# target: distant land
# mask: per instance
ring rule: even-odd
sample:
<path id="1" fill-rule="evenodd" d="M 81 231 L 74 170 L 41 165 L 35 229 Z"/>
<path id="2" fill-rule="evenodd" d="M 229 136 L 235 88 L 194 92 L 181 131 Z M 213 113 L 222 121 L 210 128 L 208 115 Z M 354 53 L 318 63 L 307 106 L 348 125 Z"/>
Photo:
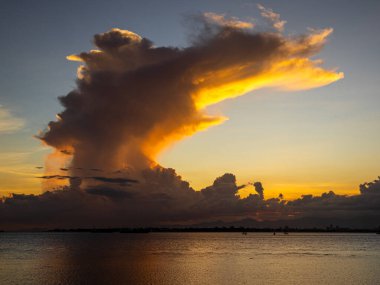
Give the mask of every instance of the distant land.
<path id="1" fill-rule="evenodd" d="M 292 227 L 262 228 L 238 227 L 231 226 L 229 227 L 175 227 L 177 228 L 169 227 L 150 227 L 128 228 L 79 228 L 65 229 L 61 228 L 45 230 L 38 229 L 25 231 L 7 231 L 8 232 L 61 232 L 63 233 L 68 232 L 106 233 L 169 233 L 182 232 L 195 233 L 199 232 L 208 233 L 221 232 L 219 233 L 234 232 L 248 233 L 253 232 L 288 233 L 375 233 L 380 234 L 380 227 L 376 228 L 350 228 L 331 225 L 324 228 L 296 228 Z M 0 230 L 0 232 L 6 232 L 6 231 Z"/>

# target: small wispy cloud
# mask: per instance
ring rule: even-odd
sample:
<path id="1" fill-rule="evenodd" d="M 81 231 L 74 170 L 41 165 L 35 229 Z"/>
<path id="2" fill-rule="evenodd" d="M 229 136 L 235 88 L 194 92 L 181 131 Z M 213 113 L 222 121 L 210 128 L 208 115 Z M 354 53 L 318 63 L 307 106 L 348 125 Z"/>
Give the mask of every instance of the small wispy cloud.
<path id="1" fill-rule="evenodd" d="M 11 133 L 15 132 L 23 128 L 25 124 L 25 122 L 23 119 L 16 117 L 7 109 L 1 105 L 0 106 L 0 134 Z"/>
<path id="2" fill-rule="evenodd" d="M 288 22 L 284 20 L 281 20 L 280 15 L 281 14 L 276 13 L 271 9 L 267 8 L 260 4 L 257 5 L 261 12 L 261 16 L 271 22 L 272 27 L 279 32 L 281 32 L 284 30 L 285 24 Z"/>
<path id="3" fill-rule="evenodd" d="M 211 22 L 219 25 L 233 28 L 244 29 L 252 29 L 254 26 L 254 24 L 250 22 L 244 21 L 239 20 L 238 18 L 234 17 L 227 18 L 224 14 L 219 14 L 211 12 L 207 12 L 203 14 L 204 18 L 209 22 Z"/>

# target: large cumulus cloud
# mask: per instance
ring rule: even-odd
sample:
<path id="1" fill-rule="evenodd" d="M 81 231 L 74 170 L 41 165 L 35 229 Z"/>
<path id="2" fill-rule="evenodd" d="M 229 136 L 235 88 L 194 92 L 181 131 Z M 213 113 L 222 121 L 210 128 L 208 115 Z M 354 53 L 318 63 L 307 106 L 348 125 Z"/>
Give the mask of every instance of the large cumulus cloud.
<path id="1" fill-rule="evenodd" d="M 126 30 L 114 29 L 94 36 L 94 43 L 97 49 L 69 56 L 68 59 L 83 63 L 78 70 L 77 88 L 59 100 L 65 109 L 57 116 L 59 120 L 50 122 L 47 130 L 39 135 L 42 141 L 63 153 L 68 154 L 74 168 L 70 171 L 73 176 L 78 174 L 77 168 L 99 168 L 114 170 L 127 167 L 139 170 L 156 165 L 155 160 L 156 156 L 163 148 L 184 137 L 224 121 L 227 118 L 208 115 L 206 107 L 228 99 L 243 95 L 250 91 L 265 87 L 273 87 L 293 90 L 313 88 L 329 84 L 343 77 L 343 73 L 321 68 L 320 61 L 311 59 L 322 49 L 333 29 L 329 28 L 302 35 L 290 36 L 277 32 L 255 31 L 252 25 L 234 18 L 230 19 L 214 13 L 207 13 L 194 19 L 199 27 L 198 32 L 191 45 L 185 48 L 165 47 L 157 47 L 148 39 Z"/>
<path id="2" fill-rule="evenodd" d="M 288 36 L 282 33 L 285 23 L 277 14 L 260 6 L 263 16 L 271 21 L 274 31 L 256 31 L 253 24 L 213 13 L 207 13 L 194 18 L 199 29 L 190 46 L 183 48 L 155 46 L 151 41 L 127 30 L 114 29 L 94 36 L 95 50 L 72 55 L 67 59 L 82 62 L 77 72 L 77 85 L 74 90 L 59 99 L 64 109 L 38 138 L 55 150 L 46 160 L 46 173 L 40 178 L 47 182 L 45 186 L 46 192 L 40 195 L 15 194 L 3 199 L 0 205 L 0 226 L 5 228 L 64 227 L 84 227 L 184 225 L 222 221 L 236 223 L 244 219 L 259 223 L 269 223 L 282 220 L 289 222 L 310 217 L 329 217 L 330 213 L 343 216 L 378 216 L 379 182 L 362 186 L 360 195 L 349 197 L 328 193 L 319 197 L 305 196 L 291 202 L 281 198 L 265 199 L 264 188 L 260 182 L 253 183 L 256 192 L 243 199 L 239 197 L 238 190 L 249 185 L 237 185 L 234 174 L 225 174 L 215 180 L 213 184 L 197 192 L 172 169 L 158 166 L 154 158 L 163 148 L 184 137 L 223 122 L 226 118 L 207 115 L 207 107 L 230 98 L 234 98 L 263 87 L 273 87 L 289 90 L 308 89 L 326 85 L 342 78 L 342 73 L 322 68 L 321 61 L 312 59 L 323 47 L 332 29 L 310 30 L 308 34 Z"/>

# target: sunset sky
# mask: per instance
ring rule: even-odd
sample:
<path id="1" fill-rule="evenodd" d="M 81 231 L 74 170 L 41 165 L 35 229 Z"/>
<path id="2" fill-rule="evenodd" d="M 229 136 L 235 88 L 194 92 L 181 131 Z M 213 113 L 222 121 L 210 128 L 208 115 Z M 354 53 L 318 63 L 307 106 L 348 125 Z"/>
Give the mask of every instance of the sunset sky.
<path id="1" fill-rule="evenodd" d="M 42 193 L 41 180 L 35 177 L 44 175 L 44 170 L 35 167 L 44 166 L 46 157 L 53 149 L 34 137 L 47 127 L 48 122 L 56 120 L 56 114 L 63 110 L 57 99 L 74 89 L 78 63 L 66 60 L 66 56 L 93 49 L 92 36 L 116 28 L 131 31 L 152 41 L 155 46 L 186 47 L 190 45 L 192 26 L 191 18 L 204 13 L 211 13 L 254 25 L 254 29 L 266 29 L 267 22 L 260 15 L 259 3 L 277 13 L 286 22 L 283 33 L 289 37 L 310 32 L 309 28 L 317 30 L 333 28 L 324 48 L 310 59 L 323 59 L 322 68 L 344 74 L 326 86 L 305 90 L 280 90 L 270 87 L 249 92 L 243 96 L 226 100 L 207 107 L 207 114 L 229 118 L 225 122 L 176 141 L 158 154 L 158 164 L 172 168 L 196 190 L 211 184 L 215 178 L 229 172 L 235 174 L 239 184 L 255 181 L 262 181 L 267 197 L 277 197 L 280 192 L 289 200 L 305 194 L 319 194 L 332 190 L 338 194 L 357 194 L 359 184 L 375 179 L 380 173 L 380 115 L 379 76 L 380 70 L 379 1 L 251 1 L 245 0 L 227 1 L 112 1 L 112 5 L 105 1 L 12 1 L 4 0 L 0 11 L 1 57 L 0 96 L 0 196 L 16 193 Z M 248 187 L 242 190 L 244 195 L 254 190 Z M 292 83 L 292 89 L 300 89 Z"/>

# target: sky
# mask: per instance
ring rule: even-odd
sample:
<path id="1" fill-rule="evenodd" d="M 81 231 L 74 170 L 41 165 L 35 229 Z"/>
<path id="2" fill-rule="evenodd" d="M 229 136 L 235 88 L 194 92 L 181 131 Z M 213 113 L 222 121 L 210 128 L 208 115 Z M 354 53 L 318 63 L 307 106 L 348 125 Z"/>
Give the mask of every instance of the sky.
<path id="1" fill-rule="evenodd" d="M 253 1 L 159 1 L 83 1 L 5 1 L 0 12 L 1 52 L 0 103 L 0 196 L 11 193 L 40 194 L 43 190 L 41 179 L 35 177 L 44 175 L 44 170 L 35 167 L 45 165 L 46 156 L 52 151 L 52 147 L 44 146 L 35 136 L 47 127 L 48 122 L 56 120 L 56 114 L 63 110 L 57 99 L 74 89 L 78 63 L 67 61 L 66 56 L 93 49 L 92 36 L 116 28 L 129 30 L 152 41 L 157 46 L 188 47 L 191 41 L 191 16 L 209 12 L 233 17 L 265 27 L 267 23 L 260 18 L 259 3 L 281 15 L 286 22 L 285 31 L 286 35 L 295 35 L 308 32 L 308 28 L 319 29 L 334 28 L 322 51 L 313 56 L 324 61 L 323 67 L 345 73 L 343 79 L 322 87 L 303 91 L 286 91 L 267 88 L 256 90 L 238 98 L 229 99 L 208 107 L 209 113 L 230 118 L 225 122 L 176 141 L 158 154 L 158 164 L 172 168 L 194 188 L 199 190 L 213 183 L 214 178 L 230 172 L 236 175 L 238 185 L 260 180 L 264 185 L 267 197 L 276 197 L 281 193 L 288 199 L 294 199 L 304 194 L 320 195 L 331 190 L 338 194 L 359 194 L 359 184 L 376 179 L 380 172 L 379 165 L 380 118 L 378 86 L 380 38 L 378 34 L 380 5 L 378 1 Z M 241 190 L 245 196 L 254 191 L 252 187 Z"/>

